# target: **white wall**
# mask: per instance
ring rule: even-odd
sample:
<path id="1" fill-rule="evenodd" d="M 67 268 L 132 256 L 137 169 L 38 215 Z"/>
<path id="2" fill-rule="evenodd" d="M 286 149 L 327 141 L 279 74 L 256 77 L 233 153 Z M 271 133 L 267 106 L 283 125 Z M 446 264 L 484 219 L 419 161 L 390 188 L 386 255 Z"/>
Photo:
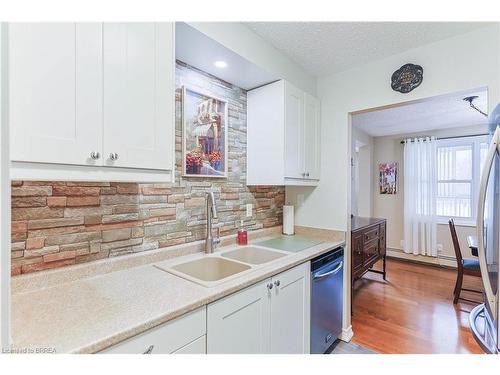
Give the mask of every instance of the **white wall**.
<path id="1" fill-rule="evenodd" d="M 266 41 L 243 24 L 236 22 L 188 22 L 189 25 L 195 28 L 251 62 L 270 72 L 275 74 L 291 83 L 312 95 L 316 95 L 316 79 Z"/>
<path id="2" fill-rule="evenodd" d="M 452 266 L 456 266 L 454 250 L 448 224 L 438 224 L 437 243 L 442 245 L 443 249 L 436 258 L 423 256 L 416 256 L 412 254 L 402 254 L 401 242 L 404 238 L 404 148 L 400 141 L 405 138 L 423 135 L 442 137 L 479 134 L 487 133 L 487 125 L 482 126 L 474 126 L 406 134 L 377 137 L 373 138 L 373 170 L 378 172 L 378 164 L 391 161 L 398 162 L 398 193 L 394 195 L 378 194 L 378 174 L 374 176 L 371 182 L 373 189 L 373 216 L 387 218 L 387 239 L 388 255 L 426 262 Z M 466 241 L 466 236 L 475 234 L 476 226 L 462 226 L 456 225 L 457 233 L 464 256 L 471 257 Z"/>
<path id="3" fill-rule="evenodd" d="M 368 217 L 373 216 L 373 186 L 372 181 L 374 172 L 372 167 L 373 163 L 373 137 L 364 131 L 356 127 L 352 127 L 352 134 L 351 151 L 354 161 L 354 166 L 351 170 L 356 172 L 356 176 L 351 176 L 351 204 L 357 208 L 352 207 L 351 213 L 358 216 Z M 358 148 L 358 153 L 354 154 L 356 148 Z M 356 147 L 358 145 L 363 145 L 360 147 Z"/>
<path id="4" fill-rule="evenodd" d="M 9 345 L 10 337 L 10 190 L 9 167 L 9 145 L 8 128 L 6 120 L 7 116 L 6 109 L 6 73 L 5 64 L 6 58 L 4 52 L 6 47 L 4 43 L 6 37 L 5 33 L 6 29 L 5 24 L 0 24 L 0 119 L 0 347 L 4 348 Z"/>
<path id="5" fill-rule="evenodd" d="M 425 98 L 473 88 L 487 87 L 489 91 L 489 108 L 493 108 L 499 99 L 500 79 L 500 36 L 499 25 L 495 24 L 472 32 L 430 44 L 330 76 L 317 78 L 317 92 L 321 102 L 321 179 L 317 188 L 286 188 L 286 201 L 297 205 L 297 195 L 303 195 L 304 200 L 301 206 L 296 208 L 296 224 L 305 226 L 346 231 L 350 230 L 350 177 L 351 139 L 350 113 L 357 111 Z M 409 62 L 418 64 L 424 67 L 424 79 L 420 86 L 408 94 L 403 94 L 393 91 L 390 86 L 390 77 L 395 70 Z M 352 335 L 350 305 L 351 284 L 350 275 L 350 239 L 347 235 L 347 247 L 344 276 L 344 289 L 343 339 L 348 341 Z"/>
<path id="6" fill-rule="evenodd" d="M 357 215 L 364 217 L 373 217 L 373 202 L 372 198 L 373 194 L 373 186 L 371 182 L 376 171 L 372 168 L 373 162 L 373 144 L 367 144 L 359 149 L 358 154 L 358 186 L 357 207 L 358 205 Z"/>
<path id="7" fill-rule="evenodd" d="M 351 112 L 440 95 L 457 91 L 481 87 L 487 87 L 489 91 L 489 108 L 493 108 L 499 99 L 499 79 L 500 53 L 499 28 L 498 24 L 420 47 L 334 75 L 318 78 L 317 91 L 321 100 L 322 150 L 321 181 L 317 188 L 287 188 L 287 201 L 296 204 L 298 194 L 304 194 L 304 203 L 296 210 L 296 221 L 298 225 L 306 225 L 320 228 L 348 230 L 348 214 L 350 210 L 350 171 L 349 162 L 351 155 L 351 138 L 349 122 L 349 113 Z M 393 91 L 390 86 L 390 77 L 396 69 L 408 62 L 420 64 L 424 69 L 424 79 L 422 84 L 411 93 L 403 94 Z"/>

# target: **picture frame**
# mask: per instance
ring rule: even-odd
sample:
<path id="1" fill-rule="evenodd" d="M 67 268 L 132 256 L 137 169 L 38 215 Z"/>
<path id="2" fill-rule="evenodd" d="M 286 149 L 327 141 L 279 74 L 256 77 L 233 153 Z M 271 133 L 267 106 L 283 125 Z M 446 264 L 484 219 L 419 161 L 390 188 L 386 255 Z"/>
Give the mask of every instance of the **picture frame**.
<path id="1" fill-rule="evenodd" d="M 187 86 L 182 86 L 182 177 L 216 178 L 227 178 L 228 170 L 228 101 Z"/>
<path id="2" fill-rule="evenodd" d="M 379 163 L 379 194 L 387 194 L 392 195 L 397 194 L 398 188 L 397 180 L 398 176 L 398 162 L 389 162 L 385 163 Z"/>

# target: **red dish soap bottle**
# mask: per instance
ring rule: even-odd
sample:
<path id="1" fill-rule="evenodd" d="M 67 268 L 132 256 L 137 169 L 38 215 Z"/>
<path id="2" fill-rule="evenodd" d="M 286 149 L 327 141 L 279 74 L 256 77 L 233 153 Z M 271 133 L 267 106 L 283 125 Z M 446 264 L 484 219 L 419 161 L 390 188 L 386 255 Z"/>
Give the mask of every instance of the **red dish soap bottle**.
<path id="1" fill-rule="evenodd" d="M 246 230 L 244 230 L 243 225 L 243 220 L 241 220 L 240 223 L 240 228 L 237 234 L 237 239 L 238 245 L 247 245 L 248 243 L 248 235 Z"/>

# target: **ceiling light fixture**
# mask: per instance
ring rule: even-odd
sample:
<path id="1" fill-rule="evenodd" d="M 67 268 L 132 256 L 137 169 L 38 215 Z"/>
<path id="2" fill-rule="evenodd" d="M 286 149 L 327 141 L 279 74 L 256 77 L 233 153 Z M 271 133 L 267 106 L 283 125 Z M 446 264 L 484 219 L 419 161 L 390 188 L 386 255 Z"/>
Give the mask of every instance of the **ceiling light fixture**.
<path id="1" fill-rule="evenodd" d="M 220 61 L 215 61 L 214 66 L 215 64 L 215 67 L 219 68 L 223 68 L 227 67 L 227 63 L 226 61 L 218 60 Z"/>
<path id="2" fill-rule="evenodd" d="M 479 97 L 477 96 L 469 96 L 462 99 L 465 100 L 463 101 L 469 102 L 470 107 L 474 109 L 483 115 L 487 117 L 489 116 L 484 112 L 482 111 L 473 104 L 473 101 Z"/>

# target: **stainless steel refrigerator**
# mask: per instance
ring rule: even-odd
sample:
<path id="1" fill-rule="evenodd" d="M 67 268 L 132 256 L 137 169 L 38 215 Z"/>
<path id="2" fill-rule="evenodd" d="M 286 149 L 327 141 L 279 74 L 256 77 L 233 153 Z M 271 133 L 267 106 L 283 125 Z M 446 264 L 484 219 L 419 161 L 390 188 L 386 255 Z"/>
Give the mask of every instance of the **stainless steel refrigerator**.
<path id="1" fill-rule="evenodd" d="M 489 132 L 491 136 L 491 141 L 484 166 L 482 171 L 478 205 L 477 229 L 478 245 L 478 253 L 484 290 L 484 303 L 474 308 L 470 315 L 470 325 L 474 336 L 485 352 L 490 353 L 498 353 L 500 346 L 499 333 L 500 335 L 499 302 L 498 288 L 499 284 L 500 232 L 500 103 L 489 116 Z"/>

